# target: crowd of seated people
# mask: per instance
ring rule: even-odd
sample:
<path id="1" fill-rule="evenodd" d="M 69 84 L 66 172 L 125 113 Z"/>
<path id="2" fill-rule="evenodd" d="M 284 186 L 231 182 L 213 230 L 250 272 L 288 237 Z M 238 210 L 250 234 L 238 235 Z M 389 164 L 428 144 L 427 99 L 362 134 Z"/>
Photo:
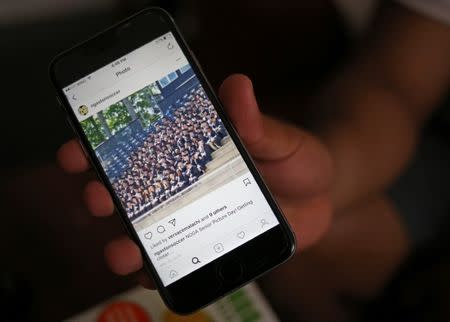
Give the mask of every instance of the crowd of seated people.
<path id="1" fill-rule="evenodd" d="M 202 88 L 198 87 L 179 107 L 173 109 L 169 115 L 158 121 L 141 146 L 130 155 L 128 168 L 124 172 L 113 184 L 131 219 L 136 218 L 194 183 L 205 171 L 207 162 L 211 161 L 211 153 L 219 148 L 222 140 L 227 134 L 226 130 L 207 96 Z"/>

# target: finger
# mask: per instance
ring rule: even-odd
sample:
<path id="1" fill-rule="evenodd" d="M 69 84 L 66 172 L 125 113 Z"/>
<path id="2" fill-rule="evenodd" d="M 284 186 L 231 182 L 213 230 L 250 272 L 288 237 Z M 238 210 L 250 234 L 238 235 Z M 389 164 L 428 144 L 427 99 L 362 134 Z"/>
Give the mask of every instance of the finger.
<path id="1" fill-rule="evenodd" d="M 105 248 L 105 258 L 107 263 L 109 267 L 115 274 L 122 275 L 128 275 L 137 272 L 143 268 L 142 257 L 140 251 L 137 245 L 131 240 L 127 237 L 123 237 L 109 243 Z"/>
<path id="2" fill-rule="evenodd" d="M 72 139 L 66 143 L 61 146 L 57 153 L 57 160 L 61 168 L 65 171 L 69 173 L 78 173 L 83 172 L 89 169 L 90 165 L 82 149 L 78 140 Z"/>
<path id="3" fill-rule="evenodd" d="M 300 143 L 298 139 L 300 138 L 298 129 L 293 126 L 283 123 L 278 122 L 262 115 L 259 109 L 254 93 L 251 81 L 246 76 L 237 74 L 229 77 L 224 81 L 220 89 L 220 97 L 231 119 L 244 143 L 249 151 L 255 159 L 269 161 L 282 159 L 287 157 L 294 152 Z"/>
<path id="4" fill-rule="evenodd" d="M 322 194 L 305 200 L 279 199 L 280 205 L 293 231 L 295 232 L 298 244 L 298 249 L 306 249 L 317 243 L 324 235 L 328 230 L 330 226 L 332 218 L 332 207 L 329 196 L 326 194 Z"/>
<path id="5" fill-rule="evenodd" d="M 263 135 L 262 118 L 253 93 L 253 87 L 251 81 L 244 75 L 236 74 L 228 77 L 222 84 L 219 90 L 219 95 L 230 118 L 242 139 L 246 145 L 251 145 L 261 140 Z"/>
<path id="6" fill-rule="evenodd" d="M 297 196 L 307 197 L 314 196 L 320 193 L 327 193 L 330 188 L 330 183 L 333 179 L 333 163 L 329 152 L 321 142 L 313 136 L 305 132 L 298 131 L 297 137 L 292 136 L 291 140 L 299 142 L 294 150 L 287 157 L 274 161 L 257 161 L 258 168 L 273 191 L 282 192 L 284 196 L 299 197 Z"/>
<path id="7" fill-rule="evenodd" d="M 89 211 L 95 216 L 102 217 L 108 216 L 114 213 L 114 205 L 111 196 L 105 186 L 101 183 L 97 181 L 91 181 L 86 185 L 84 192 L 84 199 Z"/>
<path id="8" fill-rule="evenodd" d="M 289 124 L 262 115 L 258 107 L 251 82 L 245 75 L 232 75 L 223 82 L 220 91 L 220 96 L 229 115 L 248 150 L 257 163 L 258 167 L 269 185 L 275 191 L 282 191 L 287 195 L 293 195 L 304 194 L 313 195 L 328 188 L 331 179 L 332 165 L 329 153 L 322 143 L 309 133 Z M 295 185 L 286 186 L 288 182 Z"/>
<path id="9" fill-rule="evenodd" d="M 140 271 L 136 273 L 136 280 L 137 280 L 139 284 L 148 289 L 156 289 L 154 281 L 149 277 L 148 273 L 143 270 L 140 270 Z"/>

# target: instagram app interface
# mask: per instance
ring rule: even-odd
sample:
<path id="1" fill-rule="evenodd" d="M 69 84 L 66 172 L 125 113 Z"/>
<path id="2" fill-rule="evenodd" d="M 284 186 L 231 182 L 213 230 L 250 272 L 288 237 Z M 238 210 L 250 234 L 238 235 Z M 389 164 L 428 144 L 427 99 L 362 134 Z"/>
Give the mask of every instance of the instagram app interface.
<path id="1" fill-rule="evenodd" d="M 268 230 L 278 225 L 278 221 L 262 193 L 200 82 L 172 34 L 169 32 L 63 89 L 74 111 L 112 186 L 161 278 L 166 286 L 211 262 Z"/>

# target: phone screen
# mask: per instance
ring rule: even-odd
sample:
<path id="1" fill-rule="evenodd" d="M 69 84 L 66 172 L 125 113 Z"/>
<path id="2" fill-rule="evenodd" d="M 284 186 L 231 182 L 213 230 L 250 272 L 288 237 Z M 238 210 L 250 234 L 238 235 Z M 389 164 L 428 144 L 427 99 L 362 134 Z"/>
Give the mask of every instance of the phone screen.
<path id="1" fill-rule="evenodd" d="M 67 86 L 63 90 L 90 144 L 101 164 L 107 177 L 164 285 L 168 286 L 278 225 L 279 222 L 230 136 L 225 125 L 172 33 L 168 32 L 137 49 Z"/>

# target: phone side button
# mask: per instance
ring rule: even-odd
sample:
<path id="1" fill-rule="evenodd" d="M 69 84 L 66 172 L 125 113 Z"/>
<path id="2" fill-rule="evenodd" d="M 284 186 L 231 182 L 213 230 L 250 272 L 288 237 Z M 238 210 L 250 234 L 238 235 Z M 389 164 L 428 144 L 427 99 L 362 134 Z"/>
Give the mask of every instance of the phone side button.
<path id="1" fill-rule="evenodd" d="M 59 107 L 63 108 L 63 105 L 59 96 L 56 96 L 56 101 L 59 106 Z"/>
<path id="2" fill-rule="evenodd" d="M 77 132 L 74 125 L 73 124 L 70 118 L 67 116 L 66 119 L 67 122 L 74 133 L 78 133 Z"/>
<path id="3" fill-rule="evenodd" d="M 244 273 L 244 269 L 243 264 L 235 260 L 230 260 L 220 263 L 218 269 L 218 273 L 221 279 L 226 283 L 233 283 L 243 278 Z"/>

